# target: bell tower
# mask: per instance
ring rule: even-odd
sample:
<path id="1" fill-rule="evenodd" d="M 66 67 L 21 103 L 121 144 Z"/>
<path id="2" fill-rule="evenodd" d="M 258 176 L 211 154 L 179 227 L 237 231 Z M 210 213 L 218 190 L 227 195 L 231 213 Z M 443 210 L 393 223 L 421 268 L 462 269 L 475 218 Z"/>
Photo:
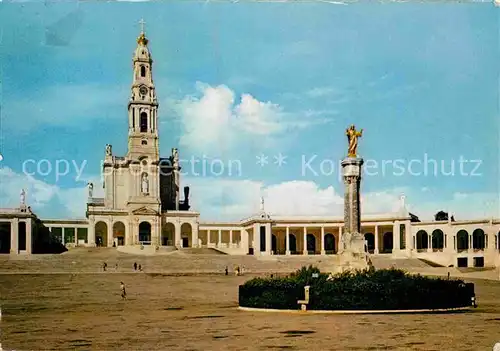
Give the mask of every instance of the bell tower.
<path id="1" fill-rule="evenodd" d="M 147 157 L 151 161 L 156 163 L 159 159 L 159 148 L 157 114 L 159 103 L 158 105 L 152 74 L 152 61 L 148 45 L 148 40 L 145 35 L 144 28 L 144 21 L 140 20 L 141 32 L 137 40 L 137 47 L 135 50 L 133 58 L 133 80 L 131 88 L 131 96 L 128 105 L 129 126 L 128 141 L 128 159 L 135 161 Z"/>

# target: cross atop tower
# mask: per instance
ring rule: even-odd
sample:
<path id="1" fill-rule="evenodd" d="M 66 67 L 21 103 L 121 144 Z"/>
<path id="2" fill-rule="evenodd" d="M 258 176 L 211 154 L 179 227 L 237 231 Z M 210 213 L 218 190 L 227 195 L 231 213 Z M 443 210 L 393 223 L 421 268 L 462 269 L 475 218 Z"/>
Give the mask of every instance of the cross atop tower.
<path id="1" fill-rule="evenodd" d="M 139 22 L 139 23 L 141 26 L 141 33 L 144 33 L 144 28 L 145 22 L 142 18 Z"/>

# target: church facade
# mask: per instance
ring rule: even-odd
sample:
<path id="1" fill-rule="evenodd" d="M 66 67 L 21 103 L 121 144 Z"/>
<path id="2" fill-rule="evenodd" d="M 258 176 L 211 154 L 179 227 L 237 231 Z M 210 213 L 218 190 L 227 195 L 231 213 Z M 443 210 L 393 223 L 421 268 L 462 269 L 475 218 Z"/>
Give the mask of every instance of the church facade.
<path id="1" fill-rule="evenodd" d="M 45 227 L 64 246 L 114 247 L 125 252 L 136 252 L 142 250 L 158 252 L 191 248 L 212 248 L 227 254 L 265 256 L 336 255 L 342 242 L 344 219 L 340 217 L 299 216 L 279 217 L 266 212 L 263 201 L 258 213 L 236 222 L 200 222 L 200 214 L 189 207 L 189 187 L 181 188 L 179 151 L 173 148 L 167 157 L 161 157 L 159 151 L 158 110 L 159 106 L 152 74 L 153 62 L 146 37 L 143 31 L 137 39 L 137 46 L 133 55 L 133 78 L 128 106 L 128 152 L 122 156 L 114 155 L 111 144 L 105 147 L 103 169 L 104 198 L 93 197 L 94 185 L 89 182 L 86 218 L 74 220 L 40 220 L 27 204 L 22 191 L 20 207 L 12 209 L 0 209 L 0 253 L 13 254 L 26 254 L 37 253 L 35 247 Z M 426 259 L 445 266 L 500 266 L 500 219 L 490 218 L 465 221 L 441 220 L 418 223 L 407 210 L 403 196 L 399 210 L 393 213 L 362 216 L 361 231 L 365 238 L 366 250 L 373 255 L 390 255 L 395 258 L 415 258 Z"/>
<path id="2" fill-rule="evenodd" d="M 153 63 L 148 46 L 148 40 L 143 31 L 137 40 L 137 47 L 133 56 L 133 79 L 130 99 L 128 103 L 128 150 L 125 156 L 113 155 L 111 144 L 106 146 L 103 168 L 104 198 L 93 198 L 93 184 L 89 184 L 89 196 L 86 215 L 89 222 L 89 244 L 100 246 L 144 245 L 163 246 L 181 246 L 181 226 L 190 226 L 190 232 L 196 234 L 199 221 L 199 213 L 189 211 L 189 188 L 183 189 L 184 199 L 180 200 L 180 171 L 178 150 L 174 148 L 168 157 L 161 158 L 159 152 L 158 117 L 158 101 L 153 80 L 152 67 Z M 196 235 L 183 244 L 199 245 Z"/>

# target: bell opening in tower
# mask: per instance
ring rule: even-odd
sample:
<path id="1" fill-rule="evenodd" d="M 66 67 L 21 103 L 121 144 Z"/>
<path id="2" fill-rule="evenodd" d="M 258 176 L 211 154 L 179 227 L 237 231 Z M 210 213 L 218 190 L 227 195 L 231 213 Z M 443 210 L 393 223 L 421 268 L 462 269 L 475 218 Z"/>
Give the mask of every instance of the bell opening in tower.
<path id="1" fill-rule="evenodd" d="M 143 133 L 147 132 L 148 125 L 147 121 L 148 122 L 147 114 L 146 112 L 142 112 L 140 115 L 140 132 Z"/>

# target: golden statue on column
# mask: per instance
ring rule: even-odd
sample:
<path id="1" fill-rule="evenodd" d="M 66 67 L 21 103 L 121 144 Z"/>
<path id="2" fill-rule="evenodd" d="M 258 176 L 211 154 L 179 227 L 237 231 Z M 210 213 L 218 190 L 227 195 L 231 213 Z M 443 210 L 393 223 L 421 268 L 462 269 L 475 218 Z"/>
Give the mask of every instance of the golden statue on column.
<path id="1" fill-rule="evenodd" d="M 356 131 L 355 127 L 356 126 L 352 125 L 350 127 L 346 129 L 346 134 L 348 138 L 348 157 L 352 157 L 356 158 L 357 156 L 357 152 L 356 154 L 358 143 L 358 137 L 362 137 L 363 129 L 359 130 L 361 131 Z"/>

